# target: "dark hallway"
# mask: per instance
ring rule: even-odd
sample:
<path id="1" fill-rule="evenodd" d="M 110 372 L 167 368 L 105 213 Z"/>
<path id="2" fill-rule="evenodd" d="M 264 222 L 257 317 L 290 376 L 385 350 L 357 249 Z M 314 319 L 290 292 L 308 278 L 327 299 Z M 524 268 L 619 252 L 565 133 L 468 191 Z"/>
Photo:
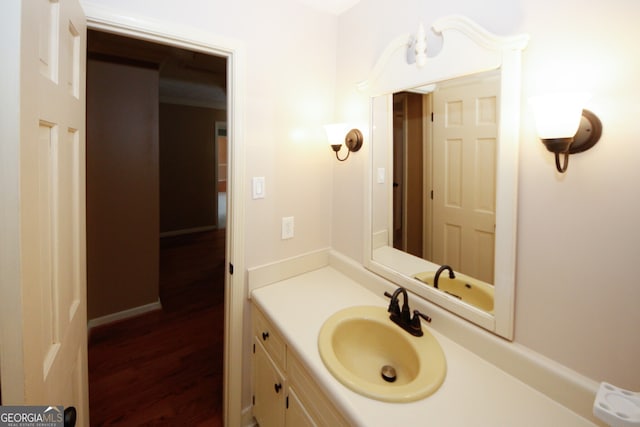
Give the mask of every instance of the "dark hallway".
<path id="1" fill-rule="evenodd" d="M 214 231 L 161 238 L 160 257 L 160 290 L 162 310 L 93 329 L 89 341 L 90 414 L 92 426 L 128 426 L 157 425 L 222 426 L 222 402 L 224 311 L 224 262 L 225 229 Z"/>
<path id="2" fill-rule="evenodd" d="M 89 338 L 90 413 L 92 426 L 116 425 L 121 426 L 161 425 L 221 426 L 224 324 L 225 233 L 224 210 L 226 199 L 226 139 L 221 131 L 226 131 L 226 58 L 91 30 L 88 35 L 87 102 L 87 202 L 88 318 L 97 319 L 160 299 L 163 309 L 92 329 Z"/>

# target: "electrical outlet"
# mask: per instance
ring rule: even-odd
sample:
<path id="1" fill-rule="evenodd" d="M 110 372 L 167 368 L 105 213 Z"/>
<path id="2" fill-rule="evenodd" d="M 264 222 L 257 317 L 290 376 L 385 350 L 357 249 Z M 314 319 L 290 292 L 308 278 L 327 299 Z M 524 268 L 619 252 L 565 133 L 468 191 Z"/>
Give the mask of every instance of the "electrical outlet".
<path id="1" fill-rule="evenodd" d="M 283 217 L 282 220 L 282 224 L 281 237 L 284 241 L 284 239 L 289 239 L 294 237 L 294 218 L 295 217 L 292 216 L 288 217 Z"/>

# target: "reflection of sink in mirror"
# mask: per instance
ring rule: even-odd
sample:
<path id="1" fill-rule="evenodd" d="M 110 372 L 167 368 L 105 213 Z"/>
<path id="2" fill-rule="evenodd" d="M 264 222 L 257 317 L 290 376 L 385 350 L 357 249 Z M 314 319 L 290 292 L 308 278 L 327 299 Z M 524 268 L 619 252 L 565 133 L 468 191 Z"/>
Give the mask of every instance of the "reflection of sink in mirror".
<path id="1" fill-rule="evenodd" d="M 382 307 L 364 306 L 355 306 L 336 312 L 322 325 L 318 340 L 319 352 L 325 365 L 337 380 L 355 392 L 374 399 L 390 402 L 409 402 L 424 398 L 435 392 L 443 382 L 446 372 L 446 363 L 444 354 L 437 339 L 423 326 L 424 335 L 420 337 L 413 336 L 392 322 L 386 309 Z"/>
<path id="2" fill-rule="evenodd" d="M 449 278 L 445 271 L 438 279 L 438 289 L 468 304 L 487 312 L 492 312 L 494 307 L 494 291 L 493 286 L 484 282 L 469 277 L 456 272 L 454 279 Z M 433 287 L 434 282 L 435 272 L 429 271 L 414 275 L 415 278 Z"/>

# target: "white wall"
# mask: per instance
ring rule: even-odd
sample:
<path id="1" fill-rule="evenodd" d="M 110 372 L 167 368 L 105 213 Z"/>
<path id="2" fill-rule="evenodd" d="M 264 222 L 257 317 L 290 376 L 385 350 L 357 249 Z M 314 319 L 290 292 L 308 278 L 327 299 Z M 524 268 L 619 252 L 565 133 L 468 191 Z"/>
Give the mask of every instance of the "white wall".
<path id="1" fill-rule="evenodd" d="M 640 70 L 640 52 L 637 44 L 640 39 L 640 3 L 635 0 L 617 0 L 585 3 L 578 0 L 454 0 L 431 2 L 416 0 L 364 0 L 339 18 L 338 53 L 338 116 L 343 120 L 368 123 L 368 99 L 355 90 L 354 84 L 367 78 L 370 69 L 386 45 L 399 34 L 416 30 L 420 21 L 428 26 L 439 17 L 453 13 L 466 15 L 494 33 L 501 35 L 529 33 L 532 38 L 523 56 L 523 98 L 521 128 L 515 341 L 597 381 L 605 380 L 632 390 L 640 390 L 640 332 L 640 284 L 636 270 L 640 257 Z M 598 145 L 588 152 L 571 156 L 568 172 L 562 176 L 556 173 L 552 156 L 536 138 L 527 99 L 546 90 L 588 90 L 594 95 L 587 107 L 599 116 L 603 124 L 603 135 Z M 364 181 L 367 171 L 366 154 L 361 154 L 345 165 L 334 166 L 333 207 L 333 247 L 357 260 L 363 258 L 363 232 L 360 220 L 363 210 Z M 434 53 L 439 45 L 430 31 L 429 49 Z"/>

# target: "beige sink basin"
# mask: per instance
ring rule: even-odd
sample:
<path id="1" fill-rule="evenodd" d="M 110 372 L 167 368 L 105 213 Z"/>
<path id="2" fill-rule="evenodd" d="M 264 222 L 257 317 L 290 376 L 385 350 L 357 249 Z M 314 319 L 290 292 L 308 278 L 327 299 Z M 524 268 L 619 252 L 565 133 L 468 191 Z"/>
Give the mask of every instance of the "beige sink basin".
<path id="1" fill-rule="evenodd" d="M 446 361 L 440 345 L 433 335 L 423 326 L 424 336 L 414 337 L 389 319 L 389 314 L 385 308 L 370 306 L 355 306 L 336 312 L 323 325 L 319 335 L 318 344 L 320 355 L 325 365 L 335 378 L 355 392 L 374 399 L 391 402 L 409 402 L 424 398 L 435 392 L 443 382 L 446 374 Z M 387 379 L 383 379 L 383 368 Z M 393 382 L 388 381 L 395 378 Z"/>
<path id="2" fill-rule="evenodd" d="M 492 313 L 494 308 L 494 289 L 492 285 L 455 272 L 455 279 L 450 279 L 446 270 L 440 276 L 438 282 L 438 289 L 451 295 L 479 309 Z M 434 283 L 435 272 L 425 272 L 414 275 L 414 277 L 432 287 Z"/>

